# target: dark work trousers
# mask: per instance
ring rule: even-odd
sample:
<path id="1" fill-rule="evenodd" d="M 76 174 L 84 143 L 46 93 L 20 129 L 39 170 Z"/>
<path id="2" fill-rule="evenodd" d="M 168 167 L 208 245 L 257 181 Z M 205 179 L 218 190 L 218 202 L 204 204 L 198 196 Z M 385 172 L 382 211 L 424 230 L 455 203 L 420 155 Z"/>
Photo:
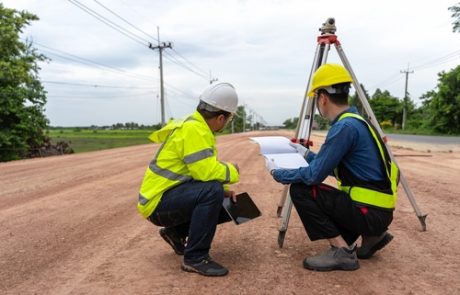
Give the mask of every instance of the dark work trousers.
<path id="1" fill-rule="evenodd" d="M 209 252 L 221 211 L 224 197 L 223 185 L 219 182 L 215 181 L 206 182 L 194 181 L 190 181 L 182 184 L 169 190 L 164 193 L 160 202 L 155 210 L 149 218 L 151 222 L 158 226 L 163 226 L 172 231 L 177 235 L 182 238 L 188 237 L 187 243 L 184 253 L 184 259 L 188 262 L 197 262 L 207 257 Z"/>
<path id="2" fill-rule="evenodd" d="M 290 191 L 290 196 L 303 224 L 308 236 L 311 241 L 322 239 L 329 239 L 341 235 L 348 245 L 353 244 L 360 235 L 368 235 L 372 236 L 379 235 L 386 231 L 392 220 L 393 216 L 393 212 L 359 205 L 352 201 L 348 194 L 328 185 L 324 184 L 309 186 L 302 183 L 291 184 Z"/>

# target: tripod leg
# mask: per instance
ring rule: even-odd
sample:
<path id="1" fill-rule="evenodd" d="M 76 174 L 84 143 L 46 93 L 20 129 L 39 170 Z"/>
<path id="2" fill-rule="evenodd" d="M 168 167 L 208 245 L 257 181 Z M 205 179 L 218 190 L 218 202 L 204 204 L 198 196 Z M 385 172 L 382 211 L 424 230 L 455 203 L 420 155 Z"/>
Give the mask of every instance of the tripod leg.
<path id="1" fill-rule="evenodd" d="M 282 214 L 282 221 L 280 225 L 278 238 L 278 242 L 279 248 L 282 248 L 284 243 L 284 239 L 286 234 L 289 222 L 291 212 L 292 208 L 292 201 L 288 193 L 287 192 L 285 203 L 283 207 Z"/>
<path id="2" fill-rule="evenodd" d="M 383 139 L 384 135 L 376 118 L 366 98 L 361 86 L 356 77 L 346 56 L 340 44 L 336 43 L 335 42 L 335 46 L 340 57 L 345 67 L 349 72 L 352 77 L 354 87 L 358 95 L 358 97 L 371 121 L 374 126 L 378 132 L 380 137 Z M 418 217 L 422 227 L 422 231 L 426 231 L 426 224 L 425 220 L 427 215 L 423 215 L 420 210 L 416 203 L 415 198 L 411 191 L 407 182 L 398 164 L 399 171 L 400 169 L 400 179 L 407 196 L 410 202 Z M 392 161 L 393 161 L 397 164 L 397 163 L 388 145 L 385 143 L 387 149 Z"/>
<path id="3" fill-rule="evenodd" d="M 307 96 L 313 74 L 322 64 L 326 63 L 327 55 L 330 49 L 330 44 L 318 44 L 315 55 L 310 75 L 301 110 L 295 135 L 295 138 L 304 138 L 309 140 L 312 127 L 315 109 L 315 99 Z M 281 222 L 279 230 L 278 243 L 279 247 L 282 248 L 287 230 L 292 208 L 292 202 L 286 188 L 279 203 L 277 212 L 279 217 L 279 213 L 281 210 Z M 283 204 L 283 208 L 279 206 Z"/>
<path id="4" fill-rule="evenodd" d="M 310 103 L 309 99 L 307 95 L 311 82 L 312 75 L 319 66 L 318 63 L 323 61 L 323 57 L 326 46 L 318 44 L 316 50 L 312 66 L 310 73 L 309 79 L 303 100 L 298 122 L 296 128 L 294 138 L 301 138 L 300 137 L 305 138 L 304 132 L 306 131 L 305 124 L 310 117 L 306 116 L 307 111 L 310 107 Z M 282 194 L 278 204 L 277 212 L 277 216 L 280 217 L 283 206 L 286 200 L 287 190 L 285 189 Z M 329 50 L 330 46 L 329 44 L 326 50 Z"/>
<path id="5" fill-rule="evenodd" d="M 415 211 L 418 218 L 420 222 L 422 227 L 422 231 L 426 231 L 426 222 L 425 220 L 427 215 L 422 214 L 415 200 L 415 198 L 412 192 L 404 175 L 400 169 L 400 179 L 401 183 L 412 206 Z"/>
<path id="6" fill-rule="evenodd" d="M 277 213 L 277 217 L 281 217 L 282 215 L 282 211 L 284 204 L 285 204 L 288 193 L 288 186 L 285 186 L 283 191 L 282 195 L 278 204 Z"/>

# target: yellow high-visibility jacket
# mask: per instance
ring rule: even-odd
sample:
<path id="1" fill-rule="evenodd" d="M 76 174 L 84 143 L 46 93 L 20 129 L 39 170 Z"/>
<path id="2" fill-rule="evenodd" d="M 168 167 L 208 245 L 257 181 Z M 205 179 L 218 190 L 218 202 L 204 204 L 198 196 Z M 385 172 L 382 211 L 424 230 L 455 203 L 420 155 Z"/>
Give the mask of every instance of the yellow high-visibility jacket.
<path id="1" fill-rule="evenodd" d="M 397 188 L 399 180 L 399 169 L 394 161 L 392 161 L 388 154 L 384 145 L 379 139 L 378 135 L 365 119 L 359 115 L 352 113 L 345 113 L 340 116 L 339 120 L 349 117 L 351 117 L 359 120 L 366 124 L 377 146 L 385 172 L 387 179 L 388 187 L 383 191 L 372 189 L 362 186 L 345 184 L 339 177 L 340 173 L 338 168 L 335 169 L 334 173 L 336 177 L 338 186 L 339 189 L 349 194 L 352 200 L 358 203 L 384 209 L 392 210 L 395 208 L 395 204 L 397 200 Z"/>
<path id="2" fill-rule="evenodd" d="M 214 135 L 202 115 L 196 111 L 191 115 L 184 119 L 171 121 L 161 129 L 151 134 L 149 139 L 156 143 L 163 143 L 157 152 L 146 171 L 140 189 L 139 197 L 137 206 L 140 213 L 146 218 L 152 214 L 160 201 L 163 193 L 174 187 L 191 180 L 204 181 L 203 182 L 217 180 L 223 184 L 229 184 L 239 182 L 239 174 L 236 168 L 233 164 L 218 161 L 215 139 Z M 224 189 L 227 190 L 228 186 L 224 185 Z"/>

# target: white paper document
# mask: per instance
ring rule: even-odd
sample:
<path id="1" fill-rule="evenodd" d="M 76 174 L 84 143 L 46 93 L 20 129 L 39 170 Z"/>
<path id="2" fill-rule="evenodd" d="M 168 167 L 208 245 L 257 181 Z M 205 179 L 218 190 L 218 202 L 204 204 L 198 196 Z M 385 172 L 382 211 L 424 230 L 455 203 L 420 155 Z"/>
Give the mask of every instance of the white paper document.
<path id="1" fill-rule="evenodd" d="M 295 169 L 300 167 L 304 167 L 308 166 L 308 164 L 302 155 L 299 154 L 295 148 L 290 145 L 290 141 L 288 138 L 280 136 L 268 136 L 264 137 L 251 137 L 250 139 L 258 144 L 259 144 L 261 154 L 267 159 L 274 162 L 279 168 L 291 169 Z"/>

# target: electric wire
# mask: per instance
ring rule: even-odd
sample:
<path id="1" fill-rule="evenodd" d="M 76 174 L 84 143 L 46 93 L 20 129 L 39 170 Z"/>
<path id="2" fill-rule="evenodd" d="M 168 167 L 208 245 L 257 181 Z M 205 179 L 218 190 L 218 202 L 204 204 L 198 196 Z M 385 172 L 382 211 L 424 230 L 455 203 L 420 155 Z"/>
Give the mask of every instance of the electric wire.
<path id="1" fill-rule="evenodd" d="M 164 57 L 170 61 L 182 67 L 199 76 L 207 80 L 208 80 L 208 77 L 205 75 L 196 71 L 187 65 L 180 61 L 175 57 L 166 51 L 163 52 L 165 53 Z"/>
<path id="2" fill-rule="evenodd" d="M 68 0 L 68 1 L 97 19 L 105 24 L 134 41 L 144 46 L 148 46 L 149 41 L 137 35 L 117 24 L 98 13 L 93 10 L 87 6 L 81 3 L 77 0 Z"/>
<path id="3" fill-rule="evenodd" d="M 179 93 L 184 96 L 191 99 L 195 100 L 196 98 L 192 95 L 188 93 L 187 93 L 183 90 L 180 89 L 176 87 L 171 85 L 171 84 L 164 82 L 165 86 L 167 86 L 169 88 L 174 90 L 178 93 Z"/>
<path id="4" fill-rule="evenodd" d="M 413 67 L 408 67 L 408 70 L 420 71 L 448 62 L 452 61 L 460 57 L 460 50 L 457 50 L 446 55 L 429 61 L 418 65 Z M 375 84 L 368 89 L 375 89 L 389 86 L 397 82 L 402 81 L 403 77 L 401 73 L 397 73 L 390 76 L 386 79 L 381 82 Z"/>
<path id="5" fill-rule="evenodd" d="M 191 66 L 195 68 L 199 72 L 204 73 L 206 76 L 206 71 L 203 70 L 197 66 L 189 60 L 179 53 L 176 49 L 172 48 L 173 53 L 174 52 L 186 62 Z"/>
<path id="6" fill-rule="evenodd" d="M 427 62 L 414 67 L 409 68 L 412 70 L 420 70 L 428 68 L 451 61 L 456 60 L 454 59 L 460 58 L 460 50 L 453 52 L 441 57 Z"/>
<path id="7" fill-rule="evenodd" d="M 34 41 L 33 43 L 46 49 L 40 49 L 46 53 L 59 57 L 63 59 L 69 60 L 90 66 L 97 66 L 95 67 L 100 68 L 119 74 L 123 74 L 127 76 L 150 82 L 152 81 L 153 77 L 148 76 L 129 72 L 125 70 L 114 67 L 97 62 L 68 53 L 61 50 L 52 48 Z"/>
<path id="8" fill-rule="evenodd" d="M 56 81 L 44 80 L 40 81 L 43 83 L 49 84 L 64 85 L 70 86 L 85 87 L 102 88 L 106 88 L 127 89 L 150 89 L 154 91 L 158 90 L 152 87 L 132 86 L 116 86 L 110 85 L 90 84 L 82 83 L 68 82 Z"/>
<path id="9" fill-rule="evenodd" d="M 98 1 L 96 0 L 92 0 L 95 2 L 106 10 L 108 11 L 115 16 L 120 19 L 127 24 L 136 30 L 142 33 L 149 38 L 150 38 L 158 42 L 159 40 L 151 35 L 142 30 L 124 18 L 119 15 L 109 8 Z"/>
<path id="10" fill-rule="evenodd" d="M 122 94 L 118 93 L 114 94 L 107 94 L 103 95 L 99 94 L 98 95 L 90 94 L 87 93 L 70 95 L 66 94 L 62 95 L 60 94 L 48 93 L 48 97 L 61 98 L 73 98 L 90 99 L 92 98 L 97 99 L 102 98 L 100 99 L 113 98 L 121 98 L 140 97 L 144 97 L 148 95 L 150 95 L 150 96 L 154 94 L 154 92 L 143 92 L 145 93 L 127 94 Z"/>

